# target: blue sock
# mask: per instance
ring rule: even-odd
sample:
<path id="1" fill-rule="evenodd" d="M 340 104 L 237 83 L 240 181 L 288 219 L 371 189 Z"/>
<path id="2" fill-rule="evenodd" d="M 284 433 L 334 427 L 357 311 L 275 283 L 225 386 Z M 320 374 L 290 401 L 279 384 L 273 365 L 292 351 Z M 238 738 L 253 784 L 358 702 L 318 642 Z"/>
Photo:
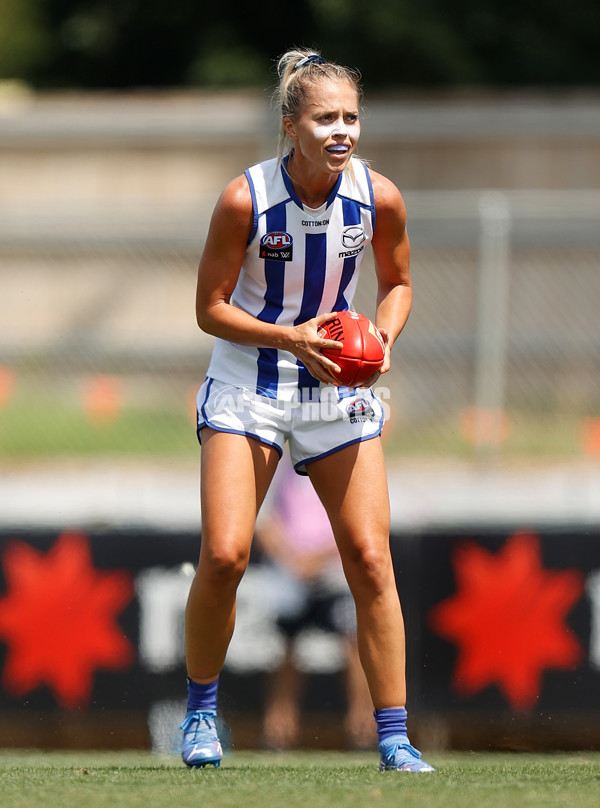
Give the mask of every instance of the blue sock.
<path id="1" fill-rule="evenodd" d="M 401 708 L 385 708 L 373 711 L 376 722 L 379 743 L 395 735 L 407 735 L 406 723 L 407 719 L 407 710 L 403 707 Z"/>
<path id="2" fill-rule="evenodd" d="M 198 711 L 216 713 L 217 707 L 217 697 L 219 678 L 207 684 L 203 684 L 195 682 L 188 677 L 187 680 L 188 696 L 187 705 L 187 711 Z"/>

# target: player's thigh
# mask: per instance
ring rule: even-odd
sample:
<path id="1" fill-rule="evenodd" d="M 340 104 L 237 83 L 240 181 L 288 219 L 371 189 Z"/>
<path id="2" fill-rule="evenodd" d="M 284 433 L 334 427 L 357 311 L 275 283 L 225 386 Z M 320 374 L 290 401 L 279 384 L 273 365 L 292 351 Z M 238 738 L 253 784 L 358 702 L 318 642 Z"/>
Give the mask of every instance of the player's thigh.
<path id="1" fill-rule="evenodd" d="M 206 426 L 202 429 L 201 472 L 202 543 L 239 542 L 249 552 L 258 511 L 270 484 L 279 459 L 279 453 L 274 447 L 243 435 L 215 431 Z"/>
<path id="2" fill-rule="evenodd" d="M 355 443 L 307 465 L 308 474 L 329 516 L 340 551 L 369 546 L 376 550 L 386 546 L 389 540 L 389 502 L 387 478 L 381 440 L 378 436 L 371 439 Z"/>

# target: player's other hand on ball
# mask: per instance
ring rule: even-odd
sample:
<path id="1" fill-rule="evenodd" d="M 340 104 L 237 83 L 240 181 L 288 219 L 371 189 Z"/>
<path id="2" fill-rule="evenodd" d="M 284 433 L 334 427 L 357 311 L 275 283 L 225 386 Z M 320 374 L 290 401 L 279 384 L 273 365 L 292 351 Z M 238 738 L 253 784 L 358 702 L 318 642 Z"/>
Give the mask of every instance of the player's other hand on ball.
<path id="1" fill-rule="evenodd" d="M 380 369 L 372 378 L 368 386 L 371 386 L 377 379 L 380 375 L 389 371 L 391 364 L 391 346 L 389 342 L 389 337 L 387 329 L 378 326 L 378 331 L 383 340 L 384 348 L 384 357 Z"/>
<path id="2" fill-rule="evenodd" d="M 378 328 L 378 331 L 383 340 L 384 348 L 384 357 L 380 368 L 369 377 L 360 383 L 358 383 L 354 386 L 361 388 L 365 388 L 372 387 L 377 381 L 381 375 L 389 370 L 390 366 L 390 353 L 389 338 L 387 330 L 382 328 Z"/>

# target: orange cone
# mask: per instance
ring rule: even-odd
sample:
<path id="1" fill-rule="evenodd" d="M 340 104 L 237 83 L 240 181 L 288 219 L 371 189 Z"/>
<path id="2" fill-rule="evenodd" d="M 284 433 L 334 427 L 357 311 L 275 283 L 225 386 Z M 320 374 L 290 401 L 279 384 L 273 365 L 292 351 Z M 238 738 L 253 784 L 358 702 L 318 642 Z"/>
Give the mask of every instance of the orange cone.
<path id="1" fill-rule="evenodd" d="M 98 375 L 88 381 L 83 392 L 83 405 L 87 418 L 96 425 L 108 425 L 113 423 L 121 413 L 123 402 L 123 396 L 120 383 L 115 377 L 104 375 Z"/>
<path id="2" fill-rule="evenodd" d="M 16 386 L 16 379 L 14 371 L 9 366 L 0 366 L 0 408 L 6 407 L 10 402 L 14 394 Z"/>

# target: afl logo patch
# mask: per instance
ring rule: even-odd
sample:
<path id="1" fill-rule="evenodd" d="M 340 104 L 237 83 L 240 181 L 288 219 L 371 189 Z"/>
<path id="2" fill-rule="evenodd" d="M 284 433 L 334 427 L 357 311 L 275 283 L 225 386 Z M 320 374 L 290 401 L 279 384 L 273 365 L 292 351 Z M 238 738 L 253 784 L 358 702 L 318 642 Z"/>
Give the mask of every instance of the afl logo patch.
<path id="1" fill-rule="evenodd" d="M 268 232 L 260 239 L 259 256 L 260 258 L 279 261 L 291 261 L 293 254 L 293 239 L 287 232 Z"/>
<path id="2" fill-rule="evenodd" d="M 345 248 L 357 248 L 364 242 L 366 237 L 363 226 L 358 225 L 354 225 L 345 228 L 342 234 L 342 243 Z"/>
<path id="3" fill-rule="evenodd" d="M 363 398 L 358 398 L 347 405 L 346 410 L 352 423 L 363 421 L 372 420 L 375 415 L 373 408 L 367 400 Z"/>

